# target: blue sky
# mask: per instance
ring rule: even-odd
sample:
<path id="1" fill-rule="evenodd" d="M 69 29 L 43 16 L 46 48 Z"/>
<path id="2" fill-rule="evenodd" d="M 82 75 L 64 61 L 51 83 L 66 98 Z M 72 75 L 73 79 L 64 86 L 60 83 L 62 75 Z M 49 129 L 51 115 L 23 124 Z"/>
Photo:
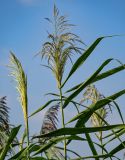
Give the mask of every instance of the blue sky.
<path id="1" fill-rule="evenodd" d="M 42 47 L 42 43 L 46 40 L 47 35 L 46 31 L 49 30 L 50 25 L 43 19 L 46 17 L 51 17 L 53 8 L 54 0 L 12 0 L 14 1 L 6 0 L 0 0 L 0 69 L 1 73 L 0 74 L 1 81 L 0 86 L 0 96 L 7 95 L 8 106 L 11 108 L 10 113 L 11 124 L 12 123 L 16 125 L 22 123 L 23 123 L 23 116 L 21 112 L 21 108 L 18 103 L 17 96 L 13 83 L 8 75 L 9 74 L 8 69 L 4 66 L 9 63 L 9 51 L 12 50 L 21 61 L 27 74 L 28 78 L 29 113 L 31 113 L 47 101 L 50 98 L 43 95 L 48 92 L 56 92 L 56 84 L 53 76 L 50 71 L 46 69 L 41 67 L 41 62 L 39 57 L 34 58 L 34 55 L 39 52 Z M 123 0 L 64 0 L 56 0 L 55 2 L 61 13 L 61 14 L 68 15 L 71 23 L 77 26 L 73 28 L 73 32 L 79 35 L 84 42 L 89 46 L 97 37 L 107 35 L 125 34 L 125 1 Z M 74 84 L 74 85 L 86 79 L 92 72 L 96 70 L 99 65 L 107 58 L 116 58 L 125 63 L 125 36 L 120 36 L 122 37 L 117 37 L 106 39 L 101 43 L 93 53 L 84 66 L 79 69 L 79 72 L 76 73 L 67 86 L 67 88 Z M 125 88 L 125 71 L 105 80 L 101 81 L 97 83 L 98 88 L 106 95 L 109 95 L 120 90 L 121 89 Z M 38 131 L 41 125 L 43 114 L 44 112 L 39 114 L 31 120 L 31 130 L 34 132 Z M 119 101 L 122 111 L 125 112 L 124 105 L 123 107 L 125 95 Z M 68 110 L 71 114 L 71 117 L 74 113 L 74 110 L 70 107 Z M 119 65 L 117 62 L 113 62 L 111 67 Z M 117 118 L 113 123 L 117 122 Z M 65 114 L 68 116 L 70 114 Z"/>

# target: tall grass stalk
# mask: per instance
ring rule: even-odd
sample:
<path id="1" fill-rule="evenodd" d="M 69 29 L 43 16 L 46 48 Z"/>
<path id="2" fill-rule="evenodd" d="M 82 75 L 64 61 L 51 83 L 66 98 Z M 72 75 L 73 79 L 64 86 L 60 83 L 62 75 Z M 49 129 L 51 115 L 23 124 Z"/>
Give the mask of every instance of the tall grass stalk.
<path id="1" fill-rule="evenodd" d="M 105 97 L 101 94 L 100 93 L 94 85 L 89 85 L 83 95 L 84 96 L 82 100 L 81 99 L 81 103 L 85 101 L 90 101 L 88 100 L 92 101 L 90 102 L 94 104 L 101 99 L 102 99 Z M 104 121 L 101 120 L 104 119 L 105 119 L 108 113 L 108 109 L 112 109 L 111 108 L 110 104 L 108 104 L 108 108 L 106 108 L 106 106 L 102 108 L 97 110 L 95 114 L 94 112 L 91 117 L 91 122 L 94 127 L 101 127 L 105 125 Z M 103 133 L 101 130 L 100 132 L 95 134 L 99 141 L 100 141 L 100 145 L 102 146 L 102 156 L 103 154 Z M 101 117 L 101 118 L 97 116 L 99 115 L 97 115 L 98 113 Z"/>
<path id="2" fill-rule="evenodd" d="M 10 74 L 13 78 L 16 83 L 16 88 L 19 94 L 19 101 L 21 105 L 23 112 L 25 125 L 27 138 L 27 147 L 29 147 L 29 131 L 28 116 L 28 104 L 27 89 L 27 76 L 26 76 L 22 66 L 20 62 L 15 55 L 11 52 L 10 59 L 10 64 L 9 66 L 11 70 Z M 29 150 L 27 150 L 27 159 L 29 160 Z"/>
<path id="3" fill-rule="evenodd" d="M 54 75 L 56 80 L 58 89 L 60 94 L 60 100 L 62 119 L 62 127 L 65 128 L 65 120 L 63 107 L 62 94 L 62 81 L 63 75 L 68 58 L 70 61 L 71 59 L 72 54 L 77 53 L 81 53 L 82 49 L 75 44 L 79 43 L 83 43 L 82 42 L 77 35 L 74 34 L 69 31 L 70 27 L 74 25 L 70 24 L 69 25 L 67 18 L 64 16 L 60 16 L 59 11 L 54 4 L 53 19 L 46 18 L 47 21 L 53 26 L 54 30 L 52 34 L 48 33 L 48 35 L 49 41 L 45 42 L 43 45 L 41 53 L 42 59 L 43 57 L 47 58 L 48 62 L 48 65 L 45 66 L 50 69 Z M 65 160 L 67 159 L 66 152 L 66 140 L 64 140 L 64 150 Z"/>
<path id="4" fill-rule="evenodd" d="M 60 104 L 62 117 L 62 127 L 65 128 L 65 120 L 63 106 L 62 93 L 62 89 L 60 88 L 59 88 L 60 94 L 60 101 L 61 103 Z M 66 143 L 66 139 L 64 139 L 64 150 L 65 160 L 67 159 L 67 154 Z M 64 137 L 65 137 L 65 136 L 64 135 Z"/>

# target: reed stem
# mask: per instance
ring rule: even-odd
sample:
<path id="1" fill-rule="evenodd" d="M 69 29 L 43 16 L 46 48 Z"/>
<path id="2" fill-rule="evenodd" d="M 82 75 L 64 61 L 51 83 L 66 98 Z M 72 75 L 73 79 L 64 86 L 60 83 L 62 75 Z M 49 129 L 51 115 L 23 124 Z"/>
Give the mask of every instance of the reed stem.
<path id="1" fill-rule="evenodd" d="M 64 115 L 63 104 L 62 95 L 62 91 L 61 87 L 59 88 L 60 94 L 60 101 L 61 103 L 60 104 L 62 117 L 62 127 L 65 128 L 65 119 Z M 64 140 L 64 152 L 65 160 L 67 160 L 67 156 L 66 145 L 66 139 L 65 139 Z M 64 139 L 65 137 L 65 136 L 64 134 Z M 60 86 L 61 86 L 61 85 L 60 84 Z"/>

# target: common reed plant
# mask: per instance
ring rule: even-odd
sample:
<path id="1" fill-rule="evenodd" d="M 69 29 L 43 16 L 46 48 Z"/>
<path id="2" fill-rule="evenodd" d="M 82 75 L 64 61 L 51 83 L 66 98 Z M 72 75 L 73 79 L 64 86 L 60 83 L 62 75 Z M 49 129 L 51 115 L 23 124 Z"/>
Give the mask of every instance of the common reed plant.
<path id="1" fill-rule="evenodd" d="M 23 113 L 24 117 L 25 126 L 26 130 L 27 142 L 27 147 L 29 147 L 29 132 L 28 117 L 28 104 L 27 89 L 27 77 L 20 62 L 15 55 L 11 52 L 10 59 L 10 63 L 9 68 L 11 69 L 10 74 L 10 76 L 12 76 L 14 81 L 16 82 L 16 87 L 17 91 L 19 94 L 19 101 L 22 108 Z M 27 157 L 29 160 L 29 154 L 27 150 Z"/>
<path id="2" fill-rule="evenodd" d="M 52 19 L 48 18 L 45 19 L 51 24 L 53 28 L 53 32 L 51 33 L 48 32 L 48 41 L 46 41 L 43 45 L 42 50 L 40 53 L 42 57 L 47 59 L 48 63 L 46 66 L 47 67 L 51 70 L 55 77 L 57 84 L 58 89 L 59 89 L 60 98 L 61 104 L 60 102 L 61 107 L 62 119 L 62 127 L 65 128 L 65 120 L 63 107 L 62 94 L 62 87 L 61 89 L 62 84 L 63 72 L 64 74 L 65 67 L 68 60 L 69 59 L 72 63 L 72 58 L 71 60 L 72 55 L 76 53 L 80 53 L 81 55 L 83 49 L 79 47 L 78 48 L 78 43 L 83 43 L 77 35 L 71 32 L 70 31 L 70 30 L 73 25 L 68 23 L 67 17 L 65 16 L 60 15 L 59 12 L 58 8 L 54 5 L 53 13 L 53 17 Z M 66 140 L 64 140 L 64 148 L 65 158 L 66 156 Z"/>
<path id="3" fill-rule="evenodd" d="M 107 59 L 88 77 L 78 84 L 73 83 L 69 89 L 68 87 L 71 79 L 81 66 L 83 66 L 96 48 L 105 38 L 112 38 L 115 36 L 107 36 L 98 38 L 84 50 L 79 47 L 83 43 L 78 36 L 68 30 L 73 26 L 67 21 L 66 16 L 60 16 L 59 10 L 54 5 L 53 20 L 46 18 L 53 27 L 54 29 L 53 33 L 48 33 L 48 41 L 44 43 L 40 52 L 41 57 L 47 59 L 47 65 L 43 65 L 51 70 L 55 77 L 56 78 L 58 93 L 49 93 L 49 96 L 53 98 L 46 102 L 31 114 L 28 114 L 28 110 L 27 77 L 20 61 L 13 52 L 10 55 L 10 65 L 9 63 L 10 74 L 16 83 L 16 87 L 20 104 L 21 105 L 24 117 L 25 130 L 22 136 L 21 140 L 14 141 L 20 138 L 18 135 L 21 125 L 14 127 L 11 129 L 4 145 L 4 148 L 1 144 L 0 156 L 0 160 L 8 159 L 11 160 L 27 160 L 25 159 L 34 160 L 65 160 L 82 160 L 91 159 L 100 160 L 101 158 L 106 159 L 114 160 L 114 158 L 121 159 L 116 154 L 124 149 L 125 149 L 125 140 L 120 138 L 125 134 L 125 128 L 124 121 L 120 107 L 115 100 L 125 94 L 125 89 L 119 91 L 109 96 L 103 97 L 93 85 L 97 82 L 113 75 L 125 69 L 125 65 L 120 63 L 120 65 L 110 69 L 104 70 L 114 59 L 112 58 Z M 43 119 L 42 128 L 40 122 L 40 131 L 35 135 L 29 136 L 29 119 L 36 115 L 38 113 L 43 111 L 45 108 L 47 110 Z M 122 121 L 118 124 L 109 124 L 106 119 L 107 111 L 106 106 L 110 106 L 112 102 L 114 108 L 115 106 Z M 0 99 L 0 109 L 0 129 L 8 127 L 4 124 L 8 124 L 8 113 L 5 108 L 5 98 Z M 67 121 L 64 111 L 70 106 L 77 108 L 77 114 Z M 68 61 L 72 60 L 72 55 L 80 52 L 79 56 L 67 71 L 66 68 Z M 84 101 L 90 99 L 92 103 L 86 106 L 78 101 L 79 97 L 84 91 Z M 78 141 L 81 149 L 80 155 L 75 148 L 73 149 L 69 148 L 73 141 Z M 61 116 L 62 127 L 57 129 L 57 123 L 58 119 L 57 114 L 61 108 Z M 101 145 L 93 140 L 93 134 L 96 134 L 101 143 Z M 84 150 L 88 144 L 91 152 L 88 152 L 88 156 L 85 155 Z M 10 147 L 15 151 L 9 156 Z M 111 148 L 107 148 L 107 144 L 111 144 L 115 143 Z M 93 126 L 87 126 L 91 119 Z M 98 150 L 99 147 L 103 152 L 101 154 Z M 59 143 L 64 142 L 63 148 Z M 103 136 L 103 132 L 108 133 Z M 1 118 L 5 119 L 5 123 Z M 120 143 L 116 145 L 116 141 Z M 87 142 L 85 146 L 83 142 Z M 67 74 L 64 73 L 66 69 Z"/>

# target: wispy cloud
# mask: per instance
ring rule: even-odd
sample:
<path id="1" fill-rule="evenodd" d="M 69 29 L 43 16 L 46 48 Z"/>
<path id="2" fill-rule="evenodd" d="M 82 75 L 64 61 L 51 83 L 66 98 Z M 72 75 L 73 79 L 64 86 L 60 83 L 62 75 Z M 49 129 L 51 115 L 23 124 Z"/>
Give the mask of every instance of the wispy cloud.
<path id="1" fill-rule="evenodd" d="M 25 5 L 35 5 L 40 1 L 38 0 L 18 0 L 19 2 Z"/>

